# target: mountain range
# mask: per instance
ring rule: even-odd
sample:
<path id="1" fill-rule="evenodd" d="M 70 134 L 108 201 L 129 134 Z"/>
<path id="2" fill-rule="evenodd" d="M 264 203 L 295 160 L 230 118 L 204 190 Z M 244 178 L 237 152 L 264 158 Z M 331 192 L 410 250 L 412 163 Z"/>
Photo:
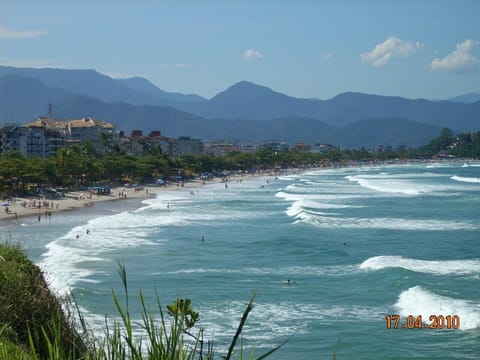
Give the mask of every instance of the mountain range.
<path id="1" fill-rule="evenodd" d="M 128 132 L 134 129 L 159 130 L 167 136 L 190 136 L 207 140 L 226 139 L 242 141 L 258 141 L 273 140 L 289 142 L 324 143 L 354 148 L 375 146 L 381 144 L 396 146 L 403 145 L 414 147 L 424 144 L 439 134 L 442 128 L 447 127 L 457 132 L 476 131 L 480 130 L 480 94 L 467 94 L 444 101 L 372 95 L 351 92 L 340 94 L 328 100 L 295 98 L 275 91 L 267 87 L 244 81 L 237 83 L 208 100 L 198 95 L 165 92 L 144 78 L 115 79 L 91 70 L 39 69 L 0 66 L 0 123 L 24 123 L 47 114 L 48 103 L 53 103 L 53 118 L 74 118 L 90 116 L 112 122 L 119 128 Z"/>

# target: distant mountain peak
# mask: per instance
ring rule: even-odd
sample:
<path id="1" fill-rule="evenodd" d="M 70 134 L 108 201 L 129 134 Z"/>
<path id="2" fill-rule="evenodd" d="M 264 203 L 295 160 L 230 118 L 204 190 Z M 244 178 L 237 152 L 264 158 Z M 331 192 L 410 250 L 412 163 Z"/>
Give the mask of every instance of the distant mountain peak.
<path id="1" fill-rule="evenodd" d="M 289 96 L 275 91 L 265 86 L 256 84 L 245 80 L 236 83 L 228 88 L 224 91 L 219 93 L 211 99 L 212 102 L 225 101 L 231 100 L 235 102 L 242 102 L 256 100 L 267 97 L 278 97 L 289 98 Z"/>
<path id="2" fill-rule="evenodd" d="M 228 88 L 223 92 L 234 91 L 245 91 L 245 90 L 258 92 L 259 91 L 269 92 L 276 93 L 273 90 L 265 86 L 257 84 L 245 80 L 237 82 Z"/>

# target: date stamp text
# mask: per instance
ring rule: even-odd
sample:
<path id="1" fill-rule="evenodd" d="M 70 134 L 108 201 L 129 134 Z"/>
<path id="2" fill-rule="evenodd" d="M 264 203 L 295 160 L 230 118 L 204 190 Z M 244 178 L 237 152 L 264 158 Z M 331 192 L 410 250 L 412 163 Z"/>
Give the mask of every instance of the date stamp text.
<path id="1" fill-rule="evenodd" d="M 386 322 L 386 328 L 389 329 L 460 329 L 460 316 L 456 315 L 431 315 L 426 319 L 422 318 L 422 315 L 409 315 L 405 317 L 395 314 L 385 316 Z"/>

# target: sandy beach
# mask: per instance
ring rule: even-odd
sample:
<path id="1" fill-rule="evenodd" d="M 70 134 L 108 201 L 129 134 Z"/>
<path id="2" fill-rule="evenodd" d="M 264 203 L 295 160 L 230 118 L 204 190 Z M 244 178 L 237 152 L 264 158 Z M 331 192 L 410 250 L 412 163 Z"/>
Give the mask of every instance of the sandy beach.
<path id="1" fill-rule="evenodd" d="M 204 184 L 200 181 L 195 180 L 187 182 L 182 186 L 177 186 L 175 183 L 168 186 L 143 186 L 138 188 L 122 187 L 112 188 L 110 195 L 99 195 L 87 192 L 71 192 L 66 194 L 65 198 L 52 200 L 34 198 L 25 198 L 19 197 L 7 200 L 2 200 L 0 212 L 0 221 L 15 221 L 19 218 L 26 217 L 50 216 L 56 212 L 73 210 L 93 205 L 98 202 L 111 201 L 120 201 L 128 199 L 138 199 L 154 197 L 160 192 L 167 190 L 179 190 L 187 188 L 197 188 Z"/>
<path id="2" fill-rule="evenodd" d="M 29 217 L 50 216 L 56 212 L 73 210 L 90 206 L 98 202 L 111 201 L 119 201 L 127 199 L 140 199 L 154 197 L 166 190 L 170 191 L 175 190 L 179 191 L 187 189 L 193 189 L 201 187 L 207 184 L 226 182 L 221 178 L 215 178 L 210 180 L 204 181 L 198 179 L 186 181 L 182 184 L 178 184 L 173 182 L 166 186 L 144 185 L 140 187 L 133 188 L 129 187 L 119 187 L 111 188 L 111 195 L 100 195 L 88 192 L 72 192 L 66 193 L 64 198 L 52 200 L 48 199 L 29 198 L 19 197 L 12 199 L 2 200 L 0 204 L 0 221 L 16 221 L 22 217 Z M 227 182 L 231 183 L 242 180 L 254 176 L 261 176 L 270 177 L 280 175 L 281 173 L 270 170 L 265 171 L 260 171 L 255 174 L 233 174 L 228 176 Z M 301 172 L 304 170 L 296 169 L 293 171 L 288 171 L 289 174 Z"/>

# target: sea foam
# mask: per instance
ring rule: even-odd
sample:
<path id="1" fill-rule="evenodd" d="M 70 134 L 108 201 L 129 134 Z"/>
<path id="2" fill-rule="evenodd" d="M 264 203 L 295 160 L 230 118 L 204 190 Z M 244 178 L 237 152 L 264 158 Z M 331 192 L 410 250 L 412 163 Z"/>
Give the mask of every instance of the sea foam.
<path id="1" fill-rule="evenodd" d="M 450 178 L 450 179 L 454 180 L 454 181 L 470 183 L 480 183 L 480 178 L 470 177 L 463 177 L 455 175 Z"/>
<path id="2" fill-rule="evenodd" d="M 382 193 L 399 194 L 414 196 L 419 194 L 428 193 L 432 191 L 431 187 L 422 186 L 413 182 L 389 177 L 381 174 L 376 176 L 369 175 L 369 176 L 362 175 L 350 176 L 346 176 L 345 178 L 352 182 L 355 182 L 362 187 Z"/>
<path id="3" fill-rule="evenodd" d="M 442 315 L 445 317 L 449 315 L 457 315 L 460 319 L 460 330 L 466 330 L 475 329 L 480 327 L 480 305 L 466 300 L 451 298 L 434 293 L 419 286 L 415 286 L 401 293 L 397 301 L 394 306 L 402 317 L 406 317 L 410 315 L 416 316 L 421 315 L 424 322 L 428 322 L 430 316 L 435 315 L 437 316 Z"/>
<path id="4" fill-rule="evenodd" d="M 480 229 L 479 225 L 469 222 L 430 220 L 421 220 L 398 218 L 359 218 L 331 216 L 323 216 L 305 212 L 301 212 L 295 216 L 294 224 L 303 223 L 319 228 L 334 228 L 357 229 L 381 229 L 411 231 L 443 231 L 466 230 L 476 230 Z"/>
<path id="5" fill-rule="evenodd" d="M 402 268 L 411 271 L 439 275 L 457 275 L 480 274 L 480 259 L 466 260 L 422 260 L 406 258 L 399 256 L 376 256 L 367 259 L 359 265 L 359 268 L 363 270 L 373 270 L 371 271 L 381 270 L 389 268 Z"/>

